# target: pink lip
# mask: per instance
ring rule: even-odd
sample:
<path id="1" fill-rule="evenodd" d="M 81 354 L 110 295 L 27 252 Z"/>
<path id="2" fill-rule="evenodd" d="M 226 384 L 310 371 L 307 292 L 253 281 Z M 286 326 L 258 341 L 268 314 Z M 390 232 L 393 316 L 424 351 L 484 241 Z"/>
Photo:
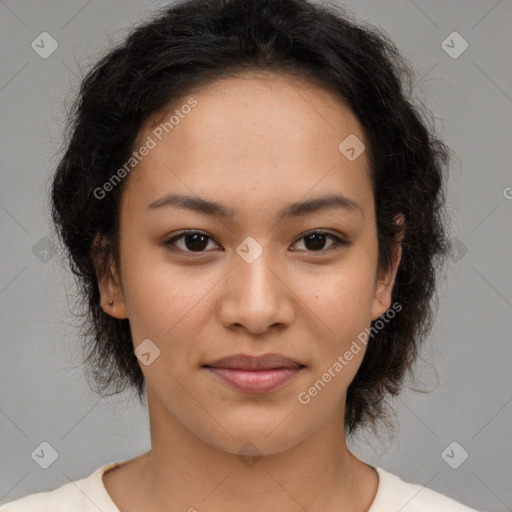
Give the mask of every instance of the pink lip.
<path id="1" fill-rule="evenodd" d="M 212 367 L 207 366 L 205 368 L 226 383 L 241 391 L 254 393 L 261 392 L 269 392 L 283 385 L 297 375 L 303 367 L 298 366 L 260 370 L 242 370 L 230 368 Z"/>
<path id="2" fill-rule="evenodd" d="M 213 362 L 208 363 L 203 366 L 241 370 L 263 370 L 283 368 L 295 368 L 303 366 L 302 364 L 278 353 L 267 353 L 260 356 L 244 354 L 236 354 L 221 358 Z"/>

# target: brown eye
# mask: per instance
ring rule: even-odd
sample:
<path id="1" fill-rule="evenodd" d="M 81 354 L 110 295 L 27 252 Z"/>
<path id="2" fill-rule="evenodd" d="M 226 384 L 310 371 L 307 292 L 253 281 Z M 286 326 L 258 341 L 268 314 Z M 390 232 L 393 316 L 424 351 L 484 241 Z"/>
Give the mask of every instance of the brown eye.
<path id="1" fill-rule="evenodd" d="M 181 246 L 177 250 L 185 252 L 205 252 L 204 250 L 208 245 L 208 241 L 213 239 L 209 236 L 203 233 L 196 231 L 187 231 L 179 234 L 166 241 L 164 244 L 174 250 L 174 246 L 177 241 L 182 241 Z"/>
<path id="2" fill-rule="evenodd" d="M 314 231 L 303 236 L 299 241 L 304 240 L 304 244 L 307 252 L 314 252 L 327 251 L 337 246 L 344 245 L 349 245 L 349 243 L 343 240 L 337 236 L 331 233 L 322 231 Z M 329 248 L 325 249 L 326 241 L 329 239 L 334 242 Z"/>

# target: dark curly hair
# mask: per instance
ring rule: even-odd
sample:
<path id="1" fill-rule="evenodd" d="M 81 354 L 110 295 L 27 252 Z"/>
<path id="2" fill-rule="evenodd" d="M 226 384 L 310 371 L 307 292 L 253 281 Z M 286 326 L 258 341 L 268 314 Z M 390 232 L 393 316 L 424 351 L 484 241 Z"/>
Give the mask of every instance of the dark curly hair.
<path id="1" fill-rule="evenodd" d="M 437 307 L 436 282 L 450 248 L 445 217 L 445 183 L 449 157 L 448 147 L 434 135 L 433 121 L 424 116 L 425 106 L 412 101 L 414 71 L 387 36 L 375 27 L 355 20 L 346 10 L 336 5 L 322 6 L 303 0 L 186 0 L 160 10 L 153 17 L 132 30 L 122 42 L 99 59 L 81 82 L 80 91 L 69 114 L 65 147 L 51 185 L 52 219 L 79 288 L 78 303 L 81 308 L 81 337 L 88 352 L 85 360 L 101 395 L 114 386 L 113 395 L 133 386 L 142 400 L 146 383 L 132 344 L 129 320 L 112 318 L 101 308 L 98 281 L 112 262 L 119 268 L 119 202 L 127 178 L 100 200 L 93 194 L 129 159 L 143 124 L 189 93 L 222 77 L 234 76 L 246 71 L 268 71 L 302 80 L 336 94 L 357 116 L 368 142 L 366 149 L 371 169 L 378 234 L 379 264 L 387 270 L 392 263 L 392 251 L 402 233 L 402 255 L 391 299 L 402 306 L 401 312 L 379 329 L 370 342 L 361 365 L 347 392 L 345 432 L 350 436 L 360 427 L 388 421 L 387 397 L 398 395 L 407 372 L 411 371 L 420 345 L 430 332 Z"/>

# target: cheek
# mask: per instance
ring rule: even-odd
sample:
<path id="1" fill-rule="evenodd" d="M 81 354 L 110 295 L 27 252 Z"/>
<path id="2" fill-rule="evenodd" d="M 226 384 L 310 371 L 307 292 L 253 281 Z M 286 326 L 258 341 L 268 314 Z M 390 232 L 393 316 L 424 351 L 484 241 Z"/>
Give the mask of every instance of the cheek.
<path id="1" fill-rule="evenodd" d="M 306 303 L 311 304 L 312 308 L 327 325 L 331 326 L 335 332 L 342 332 L 352 325 L 366 326 L 371 320 L 371 311 L 374 294 L 374 273 L 372 258 L 354 257 L 343 261 L 340 265 L 332 266 L 324 272 L 301 277 L 300 281 L 301 293 L 307 298 Z"/>
<path id="2" fill-rule="evenodd" d="M 310 301 L 303 301 L 310 307 L 304 309 L 304 314 L 308 316 L 309 329 L 315 344 L 312 385 L 311 394 L 306 390 L 307 398 L 315 398 L 310 407 L 328 407 L 339 400 L 354 377 L 362 361 L 366 348 L 367 335 L 365 330 L 371 325 L 374 286 L 373 257 L 359 253 L 341 263 L 321 277 L 317 275 L 315 279 L 308 279 L 302 282 L 303 291 L 310 296 Z M 319 382 L 316 387 L 313 382 Z"/>
<path id="3" fill-rule="evenodd" d="M 122 261 L 123 277 L 123 292 L 134 340 L 137 341 L 139 331 L 144 338 L 150 335 L 160 338 L 185 316 L 197 301 L 202 289 L 206 286 L 205 281 L 194 283 L 187 271 L 172 265 L 163 258 L 156 258 L 152 255 L 139 250 L 130 251 L 130 247 L 127 243 Z"/>
<path id="4" fill-rule="evenodd" d="M 216 305 L 212 302 L 213 293 L 222 285 L 222 276 L 226 270 L 208 270 L 201 265 L 193 266 L 175 265 L 165 258 L 146 258 L 142 255 L 133 255 L 126 258 L 126 281 L 124 292 L 133 340 L 135 345 L 147 338 L 151 339 L 160 349 L 167 366 L 185 368 L 190 364 L 195 364 L 200 348 L 197 341 L 205 337 L 206 324 L 212 320 L 212 311 Z"/>

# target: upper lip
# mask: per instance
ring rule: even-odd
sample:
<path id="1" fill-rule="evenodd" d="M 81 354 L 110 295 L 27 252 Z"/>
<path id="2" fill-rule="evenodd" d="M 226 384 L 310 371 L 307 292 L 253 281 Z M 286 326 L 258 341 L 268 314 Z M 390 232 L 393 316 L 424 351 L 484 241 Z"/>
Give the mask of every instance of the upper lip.
<path id="1" fill-rule="evenodd" d="M 241 354 L 237 354 L 221 358 L 213 362 L 203 365 L 207 367 L 227 368 L 241 370 L 261 370 L 283 368 L 300 368 L 305 366 L 298 362 L 279 354 L 272 353 L 259 356 Z"/>

